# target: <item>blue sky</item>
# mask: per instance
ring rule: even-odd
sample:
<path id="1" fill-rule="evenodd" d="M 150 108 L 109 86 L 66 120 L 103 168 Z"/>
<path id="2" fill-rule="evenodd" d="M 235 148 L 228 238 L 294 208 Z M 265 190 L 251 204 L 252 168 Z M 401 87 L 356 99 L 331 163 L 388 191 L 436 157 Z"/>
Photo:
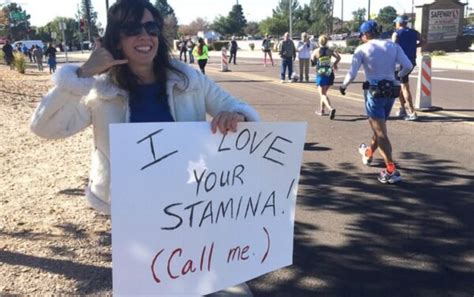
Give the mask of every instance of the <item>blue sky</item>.
<path id="1" fill-rule="evenodd" d="M 236 0 L 167 0 L 174 9 L 180 24 L 187 24 L 198 17 L 206 18 L 211 23 L 217 15 L 227 15 L 232 6 L 236 3 Z M 79 0 L 12 0 L 12 2 L 18 2 L 32 16 L 31 23 L 36 26 L 42 26 L 55 17 L 59 16 L 74 17 Z M 257 21 L 272 15 L 272 9 L 276 7 L 279 1 L 277 0 L 238 0 L 242 6 L 247 20 Z M 371 12 L 378 12 L 380 8 L 389 5 L 393 6 L 400 13 L 407 12 L 411 12 L 412 0 L 371 0 Z M 352 16 L 351 12 L 360 7 L 367 8 L 368 0 L 344 0 L 344 19 L 348 21 Z M 93 5 L 98 14 L 99 20 L 104 26 L 106 21 L 105 4 L 105 0 L 92 0 Z M 341 17 L 341 0 L 335 0 L 334 16 Z M 432 2 L 431 0 L 414 0 L 415 5 L 419 5 Z M 309 4 L 310 0 L 300 0 L 299 4 Z M 109 0 L 110 5 L 116 2 L 114 0 Z M 0 0 L 1 4 L 7 0 Z"/>

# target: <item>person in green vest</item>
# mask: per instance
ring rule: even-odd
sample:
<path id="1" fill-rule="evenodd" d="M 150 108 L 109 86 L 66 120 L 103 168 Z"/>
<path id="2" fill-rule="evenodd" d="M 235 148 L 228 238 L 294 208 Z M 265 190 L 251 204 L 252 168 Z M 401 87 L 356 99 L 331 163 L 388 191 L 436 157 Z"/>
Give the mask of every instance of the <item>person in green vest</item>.
<path id="1" fill-rule="evenodd" d="M 208 59 L 208 47 L 205 43 L 204 39 L 199 37 L 198 41 L 198 45 L 194 48 L 193 52 L 193 56 L 195 56 L 198 63 L 200 69 L 203 74 L 205 74 L 205 67 L 207 63 Z"/>

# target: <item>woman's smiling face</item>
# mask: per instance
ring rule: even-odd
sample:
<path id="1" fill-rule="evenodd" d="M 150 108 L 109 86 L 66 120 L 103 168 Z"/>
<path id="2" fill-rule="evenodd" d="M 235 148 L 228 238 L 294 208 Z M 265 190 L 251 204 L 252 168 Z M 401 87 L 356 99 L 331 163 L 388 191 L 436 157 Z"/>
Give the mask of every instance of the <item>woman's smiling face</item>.
<path id="1" fill-rule="evenodd" d="M 147 66 L 151 68 L 153 67 L 153 60 L 157 53 L 159 44 L 158 35 L 147 32 L 143 25 L 154 25 L 149 23 L 154 23 L 155 21 L 150 11 L 145 9 L 143 16 L 140 23 L 139 34 L 132 36 L 127 35 L 127 29 L 122 30 L 119 47 L 123 54 L 125 59 L 128 59 L 128 64 L 130 68 Z M 131 26 L 138 26 L 138 24 L 131 24 Z"/>

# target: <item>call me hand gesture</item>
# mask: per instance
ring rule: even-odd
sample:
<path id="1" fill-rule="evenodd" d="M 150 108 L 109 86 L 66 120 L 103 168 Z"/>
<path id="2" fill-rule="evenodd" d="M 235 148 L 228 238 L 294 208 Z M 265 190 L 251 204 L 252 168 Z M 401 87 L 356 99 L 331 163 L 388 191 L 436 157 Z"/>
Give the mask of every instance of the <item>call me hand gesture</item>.
<path id="1" fill-rule="evenodd" d="M 107 71 L 114 66 L 128 63 L 128 60 L 124 59 L 120 60 L 115 60 L 111 53 L 103 47 L 101 42 L 99 38 L 95 38 L 95 49 L 91 54 L 88 60 L 78 69 L 77 73 L 79 77 L 91 77 L 95 75 L 103 73 Z"/>

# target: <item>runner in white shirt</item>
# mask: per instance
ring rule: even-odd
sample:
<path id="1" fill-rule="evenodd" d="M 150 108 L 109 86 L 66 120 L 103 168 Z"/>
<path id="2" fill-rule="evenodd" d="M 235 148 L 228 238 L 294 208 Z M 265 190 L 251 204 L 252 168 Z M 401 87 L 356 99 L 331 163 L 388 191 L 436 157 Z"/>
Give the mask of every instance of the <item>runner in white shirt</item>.
<path id="1" fill-rule="evenodd" d="M 370 165 L 372 160 L 373 154 L 378 147 L 387 167 L 379 175 L 378 180 L 382 183 L 395 183 L 401 181 L 401 176 L 393 161 L 391 144 L 388 136 L 386 122 L 389 116 L 395 100 L 399 95 L 400 91 L 400 82 L 395 77 L 394 73 L 396 64 L 402 65 L 402 71 L 398 74 L 402 77 L 405 76 L 412 67 L 412 64 L 399 45 L 387 40 L 376 40 L 378 33 L 378 27 L 375 21 L 370 20 L 363 23 L 360 28 L 361 38 L 364 43 L 357 48 L 353 56 L 351 68 L 339 90 L 344 95 L 347 87 L 355 78 L 360 67 L 363 66 L 367 82 L 364 85 L 364 91 L 365 105 L 370 124 L 373 134 L 370 146 L 364 144 L 360 144 L 359 151 L 362 155 L 362 162 L 366 165 Z"/>

